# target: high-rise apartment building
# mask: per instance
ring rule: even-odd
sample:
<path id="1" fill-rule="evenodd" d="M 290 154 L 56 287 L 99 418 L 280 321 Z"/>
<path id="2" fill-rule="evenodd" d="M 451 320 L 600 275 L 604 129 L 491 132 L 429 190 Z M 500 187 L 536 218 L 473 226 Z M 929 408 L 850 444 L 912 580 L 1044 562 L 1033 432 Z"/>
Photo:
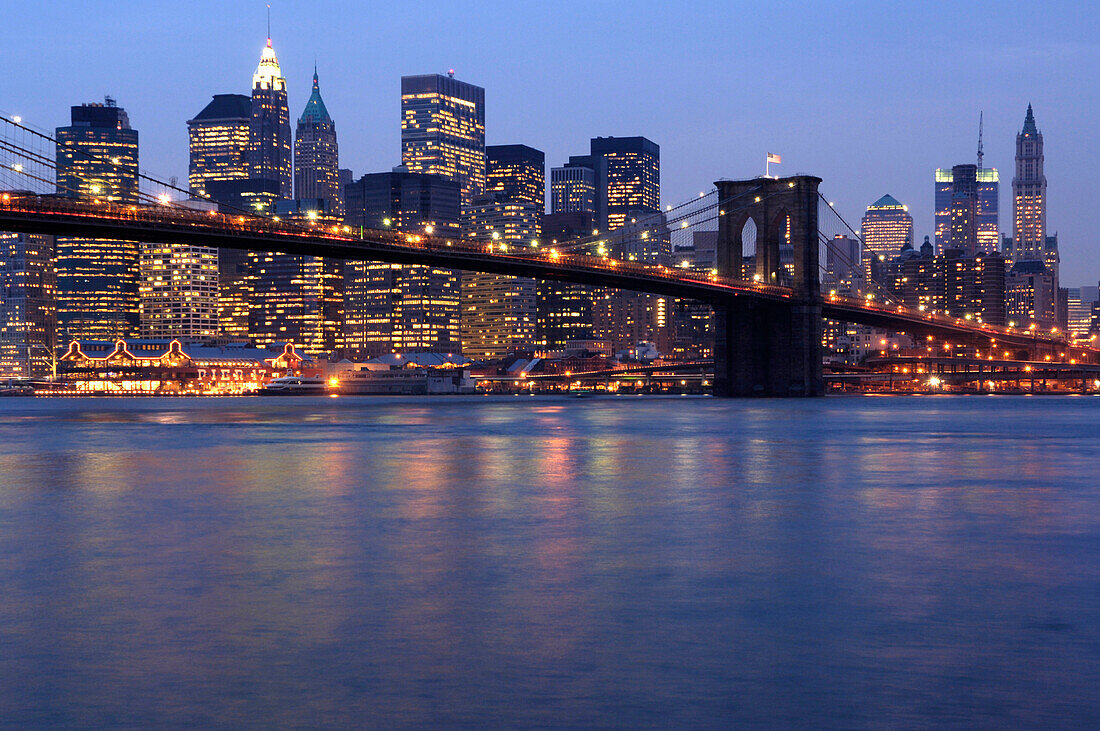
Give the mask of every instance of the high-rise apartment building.
<path id="1" fill-rule="evenodd" d="M 863 262 L 864 275 L 868 282 L 873 281 L 872 271 L 874 259 L 883 262 L 898 256 L 904 246 L 912 247 L 913 231 L 913 221 L 905 206 L 887 193 L 868 207 L 861 221 L 861 234 L 867 253 Z"/>
<path id="2" fill-rule="evenodd" d="M 468 206 L 485 190 L 485 93 L 483 88 L 455 79 L 452 73 L 447 76 L 435 74 L 401 77 L 401 161 L 410 173 L 423 173 L 437 175 L 457 182 L 460 187 L 462 205 Z"/>
<path id="3" fill-rule="evenodd" d="M 108 339 L 133 336 L 139 331 L 139 245 L 134 242 L 65 238 L 58 238 L 56 245 L 58 335 L 63 339 Z M 138 131 L 131 128 L 127 113 L 108 98 L 104 104 L 88 104 L 71 107 L 71 126 L 56 128 L 56 165 L 58 194 L 67 196 L 127 204 L 138 202 Z"/>
<path id="4" fill-rule="evenodd" d="M 207 185 L 213 181 L 243 180 L 249 177 L 250 171 L 248 160 L 251 101 L 249 96 L 237 94 L 218 94 L 192 119 L 187 121 L 189 142 L 189 186 L 196 196 L 205 198 L 211 195 Z"/>
<path id="5" fill-rule="evenodd" d="M 1000 240 L 999 227 L 999 171 L 994 168 L 982 168 L 968 164 L 935 170 L 935 237 L 937 250 L 941 252 L 950 248 L 959 249 L 970 255 L 980 252 L 997 252 Z"/>
<path id="6" fill-rule="evenodd" d="M 20 378 L 50 375 L 56 356 L 56 275 L 54 261 L 54 237 L 33 234 L 13 233 L 0 233 L 0 378 Z"/>
<path id="7" fill-rule="evenodd" d="M 297 123 L 294 160 L 295 176 L 295 197 L 303 200 L 320 199 L 328 201 L 329 209 L 338 216 L 342 215 L 343 208 L 338 159 L 338 149 L 335 125 L 320 94 L 318 76 L 315 70 L 311 95 Z"/>
<path id="8" fill-rule="evenodd" d="M 278 198 L 288 199 L 292 198 L 292 161 L 291 132 L 285 80 L 269 37 L 252 81 L 248 156 L 251 178 L 277 182 Z"/>
<path id="9" fill-rule="evenodd" d="M 472 238 L 506 246 L 527 247 L 534 246 L 541 236 L 541 221 L 545 205 L 545 158 L 542 152 L 524 145 L 502 145 L 486 147 L 486 193 L 474 200 L 467 217 L 467 235 Z M 464 272 L 462 276 L 460 329 L 463 356 L 479 360 L 493 360 L 515 351 L 532 348 L 535 344 L 536 306 L 536 283 L 534 279 L 478 272 Z"/>
<path id="10" fill-rule="evenodd" d="M 349 358 L 369 358 L 396 352 L 430 351 L 459 353 L 460 281 L 458 272 L 435 267 L 369 262 L 348 262 L 345 269 L 344 341 Z M 355 227 L 380 228 L 411 232 L 430 232 L 459 239 L 462 231 L 459 183 L 441 176 L 409 172 L 403 165 L 390 172 L 369 174 L 345 187 L 346 224 Z"/>

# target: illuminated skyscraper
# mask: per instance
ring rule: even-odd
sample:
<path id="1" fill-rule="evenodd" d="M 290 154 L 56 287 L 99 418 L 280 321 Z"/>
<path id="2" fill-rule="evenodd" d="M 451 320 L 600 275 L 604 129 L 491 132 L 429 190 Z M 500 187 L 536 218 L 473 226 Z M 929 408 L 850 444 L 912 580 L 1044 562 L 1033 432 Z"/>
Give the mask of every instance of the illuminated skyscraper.
<path id="1" fill-rule="evenodd" d="M 623 225 L 631 219 L 660 211 L 660 150 L 658 145 L 647 139 L 640 137 L 599 137 L 591 139 L 589 161 L 595 174 L 597 226 L 602 230 L 612 230 Z M 575 158 L 579 164 L 583 164 L 583 158 Z"/>
<path id="2" fill-rule="evenodd" d="M 599 290 L 585 285 L 539 279 L 537 286 L 536 327 L 536 341 L 541 348 L 554 351 L 564 350 L 570 341 L 590 341 L 594 338 L 593 315 L 593 303 Z M 594 213 L 590 210 L 547 214 L 543 220 L 543 240 L 545 245 L 553 247 L 562 242 L 590 235 L 594 225 Z"/>
<path id="3" fill-rule="evenodd" d="M 997 252 L 1000 240 L 998 204 L 999 186 L 999 173 L 996 168 L 979 168 L 975 165 L 966 164 L 937 169 L 935 173 L 935 237 L 937 250 L 941 252 L 949 248 L 961 249 L 967 256 L 980 252 Z"/>
<path id="4" fill-rule="evenodd" d="M 872 260 L 886 261 L 895 258 L 906 244 L 912 247 L 913 231 L 913 221 L 905 206 L 887 193 L 869 207 L 861 220 L 861 235 L 868 253 L 863 262 L 865 276 L 870 281 L 872 277 Z"/>
<path id="5" fill-rule="evenodd" d="M 1059 278 L 1059 259 L 1057 235 L 1046 236 L 1046 193 L 1047 183 L 1044 172 L 1044 144 L 1043 135 L 1037 128 L 1032 108 L 1029 103 L 1023 127 L 1016 137 L 1015 175 L 1012 182 L 1014 202 L 1014 237 L 1005 241 L 1006 258 L 1012 261 L 1043 261 L 1053 276 L 1057 289 Z"/>
<path id="6" fill-rule="evenodd" d="M 0 378 L 19 378 L 51 374 L 56 342 L 56 301 L 55 296 L 56 274 L 53 258 L 55 241 L 52 236 L 17 233 L 0 233 Z"/>
<path id="7" fill-rule="evenodd" d="M 281 70 L 269 37 L 253 78 L 252 89 L 248 156 L 251 178 L 278 182 L 278 196 L 286 200 L 292 197 L 291 135 L 285 78 L 282 77 Z"/>
<path id="8" fill-rule="evenodd" d="M 343 209 L 338 159 L 338 150 L 335 126 L 320 95 L 318 77 L 315 69 L 311 95 L 297 124 L 294 161 L 295 169 L 295 196 L 299 199 L 323 199 L 327 201 L 331 210 L 338 216 L 342 215 Z"/>
<path id="9" fill-rule="evenodd" d="M 432 74 L 401 77 L 402 132 L 402 164 L 412 173 L 424 173 L 438 175 L 459 183 L 463 205 L 468 206 L 485 190 L 485 96 L 483 88 L 454 79 L 453 74 L 446 76 Z"/>
<path id="10" fill-rule="evenodd" d="M 187 122 L 189 141 L 189 186 L 198 197 L 209 197 L 208 183 L 214 181 L 242 180 L 249 177 L 250 169 L 248 164 L 249 134 L 251 115 L 251 101 L 248 96 L 237 94 L 218 94 L 192 119 Z"/>
<path id="11" fill-rule="evenodd" d="M 545 203 L 545 161 L 543 152 L 524 145 L 503 145 L 486 147 L 486 170 L 487 192 L 475 199 L 468 213 L 467 236 L 508 246 L 529 247 L 538 242 Z M 534 279 L 476 272 L 463 272 L 461 295 L 461 339 L 463 356 L 490 361 L 515 351 L 533 347 L 535 342 L 536 302 L 536 284 Z"/>
<path id="12" fill-rule="evenodd" d="M 59 238 L 56 247 L 58 329 L 60 337 L 71 339 L 109 339 L 136 335 L 139 327 L 139 246 L 136 242 Z M 108 98 L 105 104 L 87 104 L 71 108 L 71 126 L 56 129 L 57 188 L 60 195 L 129 204 L 138 202 L 138 131 L 131 129 L 127 113 Z"/>
<path id="13" fill-rule="evenodd" d="M 578 164 L 565 164 L 567 165 L 551 169 L 551 213 L 562 213 L 587 212 L 594 214 L 596 209 L 596 182 L 595 171 L 589 166 Z"/>
<path id="14" fill-rule="evenodd" d="M 344 324 L 345 348 L 350 358 L 369 358 L 396 352 L 430 351 L 459 353 L 459 273 L 435 267 L 369 262 L 348 262 L 345 269 Z M 353 227 L 386 228 L 410 232 L 432 232 L 437 235 L 459 238 L 461 234 L 460 188 L 457 182 L 435 175 L 411 173 L 401 165 L 390 172 L 365 175 L 345 187 L 346 224 Z"/>

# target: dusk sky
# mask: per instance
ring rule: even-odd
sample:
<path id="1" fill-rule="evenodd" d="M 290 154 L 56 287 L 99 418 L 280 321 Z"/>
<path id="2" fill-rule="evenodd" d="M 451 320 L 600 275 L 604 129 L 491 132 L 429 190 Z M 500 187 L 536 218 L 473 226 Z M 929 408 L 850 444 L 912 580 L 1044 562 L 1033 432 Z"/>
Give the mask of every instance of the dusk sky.
<path id="1" fill-rule="evenodd" d="M 455 70 L 457 78 L 486 87 L 487 144 L 523 143 L 545 151 L 548 168 L 587 151 L 589 137 L 644 135 L 661 145 L 662 201 L 677 204 L 719 179 L 761 175 L 766 151 L 783 155 L 778 174 L 810 173 L 823 178 L 822 190 L 855 226 L 867 205 L 888 192 L 911 207 L 918 242 L 933 229 L 933 170 L 975 160 L 979 111 L 985 111 L 985 164 L 1001 170 L 1000 231 L 1010 234 L 1014 140 L 1030 101 L 1045 140 L 1049 232 L 1059 232 L 1063 286 L 1095 285 L 1100 277 L 1100 249 L 1095 222 L 1100 146 L 1097 130 L 1100 10 L 1091 2 L 693 2 L 392 2 L 272 2 L 272 40 L 288 84 L 292 120 L 299 115 L 308 96 L 315 57 L 324 98 L 338 128 L 341 165 L 359 174 L 387 170 L 399 162 L 399 76 Z M 68 106 L 114 96 L 141 134 L 141 166 L 157 176 L 187 178 L 187 122 L 217 93 L 247 93 L 266 35 L 265 2 L 194 0 L 186 2 L 64 1 L 32 5 L 5 0 L 4 75 L 0 81 L 0 109 L 45 130 L 68 123 Z"/>

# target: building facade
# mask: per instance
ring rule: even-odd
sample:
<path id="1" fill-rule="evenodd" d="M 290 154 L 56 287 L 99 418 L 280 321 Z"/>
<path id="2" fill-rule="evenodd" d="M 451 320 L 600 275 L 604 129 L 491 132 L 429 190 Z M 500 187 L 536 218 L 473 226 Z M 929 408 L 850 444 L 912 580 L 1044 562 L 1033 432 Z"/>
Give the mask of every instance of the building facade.
<path id="1" fill-rule="evenodd" d="M 591 139 L 588 159 L 596 179 L 596 215 L 598 229 L 606 231 L 617 229 L 633 218 L 660 212 L 660 147 L 643 136 L 630 137 L 598 137 Z M 583 164 L 583 159 L 577 159 L 578 164 Z"/>
<path id="2" fill-rule="evenodd" d="M 861 221 L 861 235 L 867 254 L 863 259 L 864 276 L 869 286 L 875 280 L 873 266 L 874 261 L 882 262 L 894 258 L 906 246 L 912 247 L 913 235 L 913 220 L 906 207 L 887 193 L 868 207 Z"/>
<path id="3" fill-rule="evenodd" d="M 251 98 L 245 95 L 235 94 L 218 94 L 192 119 L 187 121 L 189 144 L 189 186 L 194 197 L 209 198 L 208 182 L 215 181 L 242 180 L 249 177 L 250 169 L 248 164 L 251 111 Z"/>
<path id="4" fill-rule="evenodd" d="M 567 165 L 551 169 L 551 205 L 550 209 L 552 213 L 568 213 L 585 212 L 595 214 L 596 208 L 596 182 L 595 171 L 590 167 L 583 165 Z"/>
<path id="5" fill-rule="evenodd" d="M 56 316 L 56 274 L 54 260 L 55 237 L 20 233 L 0 233 L 0 378 L 15 378 L 38 377 L 51 374 L 55 357 L 57 325 Z"/>
<path id="6" fill-rule="evenodd" d="M 1055 281 L 1056 287 L 1060 279 L 1060 261 L 1057 234 L 1047 236 L 1046 203 L 1047 182 L 1044 171 L 1044 144 L 1043 135 L 1037 128 L 1032 108 L 1029 103 L 1023 127 L 1016 137 L 1015 175 L 1012 182 L 1014 205 L 1013 237 L 1004 241 L 1005 256 L 1012 262 L 1036 260 L 1043 261 Z"/>
<path id="7" fill-rule="evenodd" d="M 315 70 L 311 95 L 302 114 L 298 120 L 294 147 L 295 197 L 304 200 L 321 199 L 328 201 L 329 209 L 337 216 L 343 216 L 343 206 L 338 157 L 338 147 L 335 125 L 320 94 L 318 76 Z"/>
<path id="8" fill-rule="evenodd" d="M 291 133 L 286 84 L 270 38 L 268 38 L 252 81 L 248 155 L 251 178 L 277 182 L 278 198 L 288 199 L 292 198 L 292 158 Z"/>
<path id="9" fill-rule="evenodd" d="M 1006 296 L 1007 318 L 1018 327 L 1027 327 L 1034 323 L 1039 329 L 1048 329 L 1056 325 L 1058 313 L 1058 291 L 1057 282 L 1053 274 L 1041 260 L 1019 260 L 1009 269 L 1006 279 Z"/>
<path id="10" fill-rule="evenodd" d="M 133 335 L 139 331 L 139 308 L 140 249 L 138 243 L 109 240 L 58 238 L 56 244 L 56 283 L 59 338 L 113 338 Z M 57 187 L 59 195 L 126 204 L 138 203 L 138 131 L 131 128 L 127 112 L 108 98 L 104 104 L 88 104 L 71 107 L 71 126 L 57 128 L 55 135 L 58 142 L 56 155 Z"/>
<path id="11" fill-rule="evenodd" d="M 908 308 L 996 325 L 1006 325 L 1006 267 L 1004 257 L 998 252 L 982 252 L 971 255 L 954 248 L 933 256 L 931 243 L 927 242 L 918 252 L 909 249 L 901 256 L 895 258 L 890 279 L 889 288 Z"/>
<path id="12" fill-rule="evenodd" d="M 586 285 L 546 280 L 537 280 L 536 324 L 536 341 L 541 349 L 549 351 L 564 351 L 571 342 L 591 341 L 594 337 L 593 305 L 601 290 Z M 594 226 L 594 211 L 554 212 L 543 217 L 543 245 L 554 247 L 562 242 L 589 235 Z"/>
<path id="13" fill-rule="evenodd" d="M 935 171 L 935 241 L 938 252 L 951 248 L 958 248 L 970 255 L 980 252 L 997 251 L 1000 242 L 999 223 L 999 172 L 994 168 L 980 168 L 975 165 L 958 165 L 951 168 L 940 168 Z"/>
<path id="14" fill-rule="evenodd" d="M 459 183 L 462 205 L 468 206 L 485 191 L 485 93 L 483 88 L 455 79 L 453 73 L 446 76 L 435 74 L 401 77 L 401 162 L 411 172 L 441 176 Z"/>
<path id="15" fill-rule="evenodd" d="M 460 276 L 456 271 L 434 267 L 370 262 L 348 262 L 345 268 L 344 341 L 348 356 L 358 360 L 394 353 L 427 351 L 457 354 L 460 350 Z M 414 173 L 401 166 L 390 172 L 369 174 L 345 187 L 346 224 L 353 227 L 379 228 L 421 233 L 430 230 L 437 235 L 459 238 L 461 234 L 461 194 L 458 182 L 435 175 Z"/>

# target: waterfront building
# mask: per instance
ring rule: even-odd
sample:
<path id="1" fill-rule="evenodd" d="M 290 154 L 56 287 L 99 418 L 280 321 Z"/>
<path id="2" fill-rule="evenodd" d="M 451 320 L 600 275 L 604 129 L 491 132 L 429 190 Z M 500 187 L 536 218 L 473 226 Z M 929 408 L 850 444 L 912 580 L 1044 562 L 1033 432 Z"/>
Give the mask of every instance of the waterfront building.
<path id="1" fill-rule="evenodd" d="M 339 261 L 318 257 L 268 252 L 248 252 L 250 289 L 248 299 L 249 338 L 259 347 L 270 347 L 279 342 L 295 342 L 301 351 L 312 356 L 330 355 L 343 349 L 343 264 Z M 337 219 L 328 208 L 329 199 L 295 200 L 278 202 L 275 213 L 281 218 L 307 225 L 332 225 Z"/>
<path id="2" fill-rule="evenodd" d="M 268 349 L 255 348 L 245 343 L 212 344 L 181 341 L 177 339 L 119 339 L 115 340 L 73 340 L 58 362 L 60 390 L 50 392 L 56 395 L 236 395 L 254 393 L 270 380 L 290 372 L 296 375 L 310 375 L 318 371 L 310 356 L 298 352 L 291 343 L 279 343 Z"/>
<path id="3" fill-rule="evenodd" d="M 867 254 L 863 259 L 864 275 L 870 287 L 875 278 L 872 268 L 874 261 L 882 262 L 897 255 L 905 245 L 912 246 L 913 234 L 913 220 L 906 207 L 887 193 L 868 207 L 861 221 L 861 234 Z"/>
<path id="4" fill-rule="evenodd" d="M 460 281 L 458 271 L 434 267 L 370 262 L 348 262 L 345 271 L 345 346 L 348 356 L 358 360 L 387 354 L 420 351 L 458 353 L 460 349 Z M 410 172 L 402 165 L 390 172 L 367 174 L 345 188 L 346 224 L 353 227 L 382 228 L 460 238 L 461 234 L 460 186 L 457 182 L 437 175 Z"/>
<path id="5" fill-rule="evenodd" d="M 218 250 L 214 248 L 182 244 L 142 243 L 140 257 L 140 330 L 143 338 L 171 338 L 198 339 L 216 336 L 219 332 L 219 265 Z M 203 210 L 215 210 L 217 205 L 209 201 L 194 200 L 175 204 L 181 207 Z"/>
<path id="6" fill-rule="evenodd" d="M 55 357 L 56 335 L 56 274 L 54 260 L 55 237 L 34 234 L 14 233 L 0 233 L 0 378 L 15 378 L 38 377 L 51 374 Z"/>
<path id="7" fill-rule="evenodd" d="M 56 240 L 56 283 L 58 328 L 61 337 L 110 338 L 135 334 L 139 331 L 139 246 L 136 242 L 66 238 Z M 138 131 L 131 128 L 127 112 L 108 97 L 104 104 L 85 104 L 71 108 L 71 126 L 57 128 L 55 135 L 58 142 L 56 154 L 57 190 L 60 195 L 125 204 L 138 203 Z"/>
<path id="8" fill-rule="evenodd" d="M 1056 325 L 1058 313 L 1058 287 L 1054 275 L 1041 260 L 1029 259 L 1016 261 L 1011 267 L 1006 278 L 1006 299 L 1007 319 L 1020 327 L 1025 327 L 1033 323 L 1041 329 L 1048 329 Z"/>
<path id="9" fill-rule="evenodd" d="M 945 168 L 938 168 L 935 172 L 935 243 L 938 251 L 954 248 L 960 249 L 967 255 L 996 251 L 1000 242 L 999 223 L 999 171 L 994 168 L 986 168 L 968 164 Z"/>
<path id="10" fill-rule="evenodd" d="M 545 204 L 545 162 L 543 153 L 524 145 L 502 145 L 486 147 L 486 193 L 476 198 L 467 213 L 467 236 L 475 239 L 504 246 L 525 247 L 537 246 L 541 233 L 541 221 Z M 535 343 L 536 317 L 536 283 L 534 279 L 481 272 L 462 272 L 460 325 L 462 353 L 467 357 L 479 360 L 496 360 L 514 351 L 531 349 Z"/>
<path id="11" fill-rule="evenodd" d="M 330 210 L 337 216 L 343 216 L 342 192 L 338 159 L 338 147 L 335 126 L 320 95 L 318 76 L 315 68 L 311 95 L 297 123 L 294 160 L 295 178 L 295 197 L 302 200 L 321 199 L 326 200 Z"/>
<path id="12" fill-rule="evenodd" d="M 251 99 L 248 157 L 251 179 L 275 181 L 279 198 L 289 200 L 292 196 L 292 163 L 291 132 L 285 80 L 269 36 L 261 55 L 260 61 L 253 77 Z"/>
<path id="13" fill-rule="evenodd" d="M 212 181 L 242 180 L 249 177 L 250 169 L 248 164 L 249 134 L 251 119 L 251 98 L 240 94 L 217 94 L 195 117 L 187 122 L 189 143 L 189 186 L 193 195 L 203 198 L 209 197 L 208 183 Z"/>
<path id="14" fill-rule="evenodd" d="M 410 173 L 423 173 L 441 176 L 459 184 L 462 206 L 469 206 L 485 189 L 486 162 L 485 153 L 485 93 L 483 88 L 455 79 L 452 72 L 445 76 L 436 74 L 403 76 L 401 80 L 401 161 Z"/>

